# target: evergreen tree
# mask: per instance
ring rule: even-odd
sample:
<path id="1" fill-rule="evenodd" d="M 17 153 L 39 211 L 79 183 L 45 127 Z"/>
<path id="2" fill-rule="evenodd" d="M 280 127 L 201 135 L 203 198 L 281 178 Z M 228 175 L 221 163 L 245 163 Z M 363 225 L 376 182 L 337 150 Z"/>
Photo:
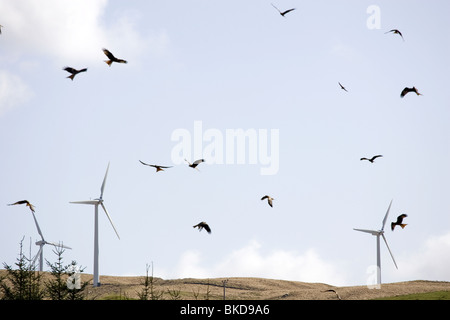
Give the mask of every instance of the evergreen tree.
<path id="1" fill-rule="evenodd" d="M 65 251 L 63 247 L 56 247 L 53 251 L 57 256 L 57 261 L 52 265 L 48 260 L 46 264 L 50 267 L 52 276 L 51 280 L 46 281 L 45 284 L 47 295 L 51 300 L 80 300 L 84 299 L 84 289 L 89 282 L 81 283 L 81 273 L 83 270 L 79 267 L 75 261 L 68 265 L 64 266 L 62 256 Z"/>
<path id="2" fill-rule="evenodd" d="M 75 261 L 71 261 L 73 262 L 67 266 L 66 272 L 69 276 L 66 283 L 68 289 L 68 293 L 67 300 L 83 300 L 85 296 L 85 289 L 89 282 L 90 281 L 82 281 L 81 274 L 84 270 L 84 268 L 79 267 Z"/>
<path id="3" fill-rule="evenodd" d="M 14 270 L 12 266 L 3 263 L 4 267 L 8 274 L 0 280 L 0 297 L 4 300 L 43 300 L 45 292 L 41 287 L 41 275 L 24 255 L 22 248 L 22 240 L 20 243 L 20 252 L 16 263 L 17 269 Z"/>
<path id="4" fill-rule="evenodd" d="M 149 276 L 149 269 L 150 267 L 147 263 L 146 268 L 146 274 L 141 282 L 141 283 L 143 287 L 141 291 L 142 292 L 137 292 L 137 294 L 139 298 L 139 300 L 158 300 L 162 298 L 163 294 L 163 292 L 159 292 L 154 290 L 154 282 L 155 280 L 153 276 L 153 264 L 152 262 L 151 269 L 152 267 L 151 276 Z"/>

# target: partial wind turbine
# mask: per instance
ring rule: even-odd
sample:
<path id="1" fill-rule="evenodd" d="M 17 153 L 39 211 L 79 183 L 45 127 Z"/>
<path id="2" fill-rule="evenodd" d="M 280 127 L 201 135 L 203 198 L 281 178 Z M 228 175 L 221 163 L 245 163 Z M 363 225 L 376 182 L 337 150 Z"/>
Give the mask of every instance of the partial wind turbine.
<path id="1" fill-rule="evenodd" d="M 391 256 L 395 266 L 398 270 L 398 267 L 396 263 L 393 255 L 389 247 L 386 239 L 384 235 L 384 229 L 390 209 L 392 204 L 392 199 L 391 201 L 384 218 L 382 222 L 382 226 L 380 230 L 355 229 L 354 230 L 363 232 L 371 234 L 375 236 L 376 236 L 377 246 L 377 284 L 381 286 L 381 267 L 380 246 L 380 236 L 382 237 Z"/>
<path id="2" fill-rule="evenodd" d="M 35 256 L 32 261 L 32 265 L 34 265 L 38 257 L 40 262 L 39 265 L 39 271 L 43 271 L 43 260 L 44 262 L 43 255 L 43 251 L 44 245 L 48 244 L 53 246 L 62 248 L 71 249 L 70 247 L 65 246 L 61 244 L 58 244 L 46 241 L 44 238 L 36 218 L 34 212 L 32 212 L 32 213 L 36 226 L 38 232 L 41 237 L 41 240 L 37 241 L 35 244 L 39 246 L 39 250 Z"/>
<path id="3" fill-rule="evenodd" d="M 98 240 L 98 206 L 100 205 L 103 209 L 111 224 L 119 240 L 120 239 L 119 235 L 115 227 L 109 214 L 108 213 L 104 204 L 103 195 L 105 185 L 108 173 L 109 167 L 109 162 L 108 165 L 103 182 L 101 186 L 101 193 L 99 198 L 93 200 L 81 201 L 76 201 L 69 203 L 80 204 L 94 205 L 95 209 L 94 236 L 94 267 L 93 274 L 94 278 L 93 281 L 93 286 L 96 287 L 100 285 L 99 279 L 98 266 L 99 245 Z"/>

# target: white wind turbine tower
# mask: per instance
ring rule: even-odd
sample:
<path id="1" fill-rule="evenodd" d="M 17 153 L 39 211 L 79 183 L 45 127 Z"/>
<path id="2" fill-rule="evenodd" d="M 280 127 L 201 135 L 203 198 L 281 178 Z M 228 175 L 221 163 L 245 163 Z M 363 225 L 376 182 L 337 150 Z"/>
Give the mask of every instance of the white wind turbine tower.
<path id="1" fill-rule="evenodd" d="M 36 218 L 34 212 L 32 212 L 33 217 L 39 234 L 41 236 L 41 240 L 37 241 L 35 244 L 39 246 L 40 246 L 39 250 L 35 256 L 32 261 L 32 265 L 34 265 L 38 257 L 40 261 L 39 266 L 39 271 L 43 271 L 43 249 L 46 244 L 52 245 L 56 247 L 60 247 L 68 249 L 72 249 L 69 247 L 65 246 L 61 244 L 58 244 L 46 241 L 44 238 Z"/>
<path id="2" fill-rule="evenodd" d="M 376 236 L 377 240 L 377 286 L 381 285 L 381 267 L 380 246 L 380 236 L 382 237 L 391 256 L 395 266 L 398 270 L 398 267 L 396 263 L 393 255 L 389 247 L 386 239 L 384 235 L 384 227 L 391 207 L 392 201 L 392 199 L 388 208 L 385 216 L 382 222 L 382 226 L 380 230 L 355 229 L 354 230 L 368 233 L 373 235 Z"/>
<path id="3" fill-rule="evenodd" d="M 98 236 L 98 206 L 100 205 L 103 209 L 111 224 L 118 238 L 120 239 L 119 235 L 109 215 L 103 202 L 103 194 L 106 180 L 109 168 L 109 162 L 108 165 L 103 182 L 101 188 L 101 193 L 99 198 L 92 200 L 71 202 L 69 203 L 80 204 L 94 205 L 95 209 L 94 236 L 94 259 L 93 282 L 93 286 L 96 287 L 100 285 L 99 279 L 98 264 L 99 249 Z"/>

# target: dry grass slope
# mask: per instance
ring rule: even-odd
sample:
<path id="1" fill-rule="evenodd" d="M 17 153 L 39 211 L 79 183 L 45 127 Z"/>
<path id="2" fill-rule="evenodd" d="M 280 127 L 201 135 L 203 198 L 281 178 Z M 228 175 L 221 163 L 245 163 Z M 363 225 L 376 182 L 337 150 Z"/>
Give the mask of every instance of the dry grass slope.
<path id="1" fill-rule="evenodd" d="M 370 289 L 366 286 L 335 287 L 324 283 L 311 283 L 260 278 L 249 278 L 245 277 L 202 279 L 189 278 L 168 280 L 154 277 L 153 290 L 157 293 L 162 293 L 161 299 L 169 300 L 175 297 L 184 300 L 216 300 L 223 299 L 223 281 L 228 280 L 226 287 L 226 300 L 334 300 L 338 299 L 335 293 L 325 291 L 332 288 L 337 292 L 342 300 L 364 300 L 440 291 L 450 291 L 450 282 L 436 281 L 425 281 L 421 280 L 383 284 L 380 289 Z M 96 288 L 92 287 L 92 275 L 82 273 L 82 281 L 91 281 L 86 290 L 86 299 L 92 300 L 111 299 L 136 299 L 143 288 L 143 276 L 100 276 L 101 286 Z M 5 270 L 0 270 L 0 276 L 6 275 Z M 48 277 L 48 273 L 43 276 Z"/>

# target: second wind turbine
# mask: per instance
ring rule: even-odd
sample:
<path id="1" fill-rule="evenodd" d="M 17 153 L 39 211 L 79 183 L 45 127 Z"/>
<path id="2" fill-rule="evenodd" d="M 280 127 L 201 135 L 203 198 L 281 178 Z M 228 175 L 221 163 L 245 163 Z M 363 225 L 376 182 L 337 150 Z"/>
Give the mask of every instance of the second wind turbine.
<path id="1" fill-rule="evenodd" d="M 397 269 L 399 269 L 398 268 L 393 255 L 389 247 L 386 239 L 384 235 L 384 228 L 392 203 L 392 199 L 391 201 L 388 208 L 384 218 L 382 222 L 382 226 L 380 230 L 355 229 L 354 230 L 371 234 L 375 236 L 376 236 L 377 248 L 377 287 L 378 289 L 381 284 L 381 266 L 380 245 L 380 236 L 382 237 L 390 254 L 394 264 Z"/>
<path id="2" fill-rule="evenodd" d="M 109 162 L 101 188 L 101 193 L 99 198 L 93 200 L 81 201 L 76 201 L 69 203 L 80 204 L 94 205 L 95 209 L 94 237 L 94 259 L 93 282 L 93 286 L 96 287 L 100 285 L 99 279 L 98 264 L 99 249 L 98 240 L 98 206 L 100 205 L 103 209 L 111 224 L 118 238 L 120 239 L 119 235 L 109 215 L 103 202 L 103 194 L 109 168 Z"/>

